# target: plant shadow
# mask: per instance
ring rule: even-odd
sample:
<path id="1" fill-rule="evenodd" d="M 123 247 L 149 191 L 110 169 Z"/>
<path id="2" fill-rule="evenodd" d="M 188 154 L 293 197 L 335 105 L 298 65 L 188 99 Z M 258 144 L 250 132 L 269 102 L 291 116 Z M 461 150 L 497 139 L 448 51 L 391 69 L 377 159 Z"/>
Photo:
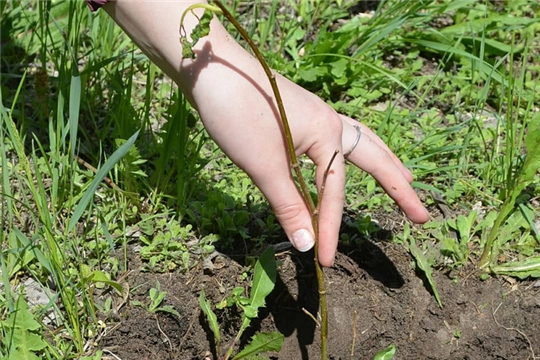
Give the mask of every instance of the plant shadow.
<path id="1" fill-rule="evenodd" d="M 258 319 L 254 320 L 251 326 L 243 336 L 241 347 L 258 331 L 268 331 L 273 327 L 287 338 L 296 337 L 294 341 L 300 352 L 302 360 L 309 359 L 308 348 L 315 343 L 319 343 L 317 325 L 315 321 L 318 317 L 319 301 L 319 295 L 313 260 L 314 256 L 313 251 L 302 253 L 292 250 L 292 252 L 278 253 L 277 257 L 280 267 L 273 292 L 266 299 L 266 308 L 260 310 Z M 351 245 L 343 245 L 339 247 L 334 268 L 338 273 L 360 281 L 368 277 L 378 282 L 386 288 L 395 289 L 401 288 L 405 283 L 403 278 L 392 261 L 379 246 L 378 241 L 388 241 L 389 231 L 382 229 L 372 236 L 373 240 L 363 240 Z M 238 262 L 243 261 L 237 257 Z M 269 319 L 272 324 L 268 324 Z"/>

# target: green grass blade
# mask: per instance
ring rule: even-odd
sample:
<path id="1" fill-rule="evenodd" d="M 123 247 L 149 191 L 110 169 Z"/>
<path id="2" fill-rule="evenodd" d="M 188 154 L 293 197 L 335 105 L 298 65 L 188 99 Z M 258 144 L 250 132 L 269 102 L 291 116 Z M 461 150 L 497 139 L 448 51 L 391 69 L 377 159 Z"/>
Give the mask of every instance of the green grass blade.
<path id="1" fill-rule="evenodd" d="M 113 168 L 130 150 L 139 134 L 139 131 L 138 131 L 128 139 L 123 145 L 118 148 L 99 170 L 88 188 L 78 204 L 77 205 L 68 225 L 68 232 L 72 231 L 93 197 L 95 192 L 103 179 Z"/>
<path id="2" fill-rule="evenodd" d="M 79 75 L 74 75 L 71 79 L 70 93 L 69 104 L 69 121 L 70 143 L 70 150 L 71 158 L 73 159 L 75 155 L 78 128 L 79 116 L 81 97 L 81 79 Z"/>
<path id="3" fill-rule="evenodd" d="M 496 69 L 490 64 L 476 56 L 475 55 L 450 45 L 427 40 L 411 39 L 404 39 L 408 42 L 430 49 L 440 52 L 444 53 L 448 53 L 463 57 L 471 61 L 476 62 L 482 65 L 481 69 L 486 69 L 481 72 L 482 76 L 489 78 L 490 77 L 506 88 L 508 85 L 508 80 Z"/>
<path id="4" fill-rule="evenodd" d="M 15 235 L 20 242 L 23 247 L 27 249 L 31 249 L 35 257 L 42 266 L 52 274 L 54 271 L 53 267 L 49 258 L 47 258 L 40 249 L 36 246 L 15 226 L 12 230 Z"/>

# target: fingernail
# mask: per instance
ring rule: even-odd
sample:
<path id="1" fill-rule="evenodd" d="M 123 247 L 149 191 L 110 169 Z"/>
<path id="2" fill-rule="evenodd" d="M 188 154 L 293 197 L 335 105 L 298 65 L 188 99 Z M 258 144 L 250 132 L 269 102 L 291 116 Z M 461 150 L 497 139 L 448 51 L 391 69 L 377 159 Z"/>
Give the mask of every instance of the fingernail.
<path id="1" fill-rule="evenodd" d="M 294 246 L 298 251 L 305 252 L 309 250 L 313 247 L 314 243 L 314 241 L 313 237 L 310 232 L 305 229 L 301 229 L 294 233 L 292 236 L 291 242 L 292 242 Z"/>
<path id="2" fill-rule="evenodd" d="M 405 168 L 412 178 L 414 178 L 414 176 L 411 170 L 407 168 Z"/>

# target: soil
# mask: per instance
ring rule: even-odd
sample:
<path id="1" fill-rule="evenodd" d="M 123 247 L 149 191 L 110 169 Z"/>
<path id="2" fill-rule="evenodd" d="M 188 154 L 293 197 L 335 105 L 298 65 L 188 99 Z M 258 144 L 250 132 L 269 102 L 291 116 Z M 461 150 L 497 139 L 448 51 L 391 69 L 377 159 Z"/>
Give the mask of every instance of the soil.
<path id="1" fill-rule="evenodd" d="M 483 281 L 473 266 L 450 272 L 446 270 L 435 271 L 434 275 L 444 306 L 440 308 L 414 267 L 414 262 L 402 245 L 385 240 L 392 231 L 380 229 L 381 239 L 364 240 L 352 247 L 341 247 L 334 266 L 325 270 L 328 292 L 329 316 L 329 351 L 331 359 L 372 359 L 376 353 L 392 344 L 398 349 L 394 359 L 482 359 L 533 360 L 540 355 L 540 281 L 519 281 L 503 277 L 491 277 Z M 112 324 L 108 326 L 97 345 L 104 351 L 105 359 L 170 359 L 217 360 L 213 337 L 199 306 L 198 297 L 203 288 L 212 304 L 217 303 L 236 286 L 244 286 L 248 283 L 241 275 L 246 269 L 241 258 L 234 260 L 225 255 L 212 259 L 215 267 L 210 273 L 200 266 L 186 273 L 151 274 L 138 272 L 142 265 L 136 253 L 132 253 L 130 264 L 132 270 L 126 278 L 131 290 L 129 299 L 125 299 Z M 257 331 L 280 331 L 286 338 L 280 354 L 267 354 L 272 359 L 319 359 L 319 331 L 313 320 L 304 313 L 303 308 L 315 315 L 318 307 L 318 294 L 311 253 L 300 253 L 290 249 L 277 253 L 279 272 L 275 288 L 267 300 L 267 307 L 242 339 L 247 341 Z M 153 314 L 133 304 L 134 299 L 148 304 L 148 290 L 158 282 L 167 293 L 164 304 L 172 306 L 181 316 L 160 312 Z M 229 344 L 239 328 L 240 314 L 231 309 L 216 311 L 222 331 L 222 344 Z"/>

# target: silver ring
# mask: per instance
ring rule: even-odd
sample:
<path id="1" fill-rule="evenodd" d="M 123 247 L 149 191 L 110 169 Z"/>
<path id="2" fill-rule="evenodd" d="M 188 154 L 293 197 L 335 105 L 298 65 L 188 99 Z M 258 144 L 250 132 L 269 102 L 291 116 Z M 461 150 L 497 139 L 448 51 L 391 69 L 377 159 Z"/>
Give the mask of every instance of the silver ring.
<path id="1" fill-rule="evenodd" d="M 354 125 L 355 130 L 356 128 L 357 134 L 357 135 L 354 142 L 352 146 L 348 152 L 344 154 L 344 158 L 346 159 L 354 150 L 358 144 L 362 134 L 361 135 L 361 130 L 360 126 L 356 125 Z"/>

